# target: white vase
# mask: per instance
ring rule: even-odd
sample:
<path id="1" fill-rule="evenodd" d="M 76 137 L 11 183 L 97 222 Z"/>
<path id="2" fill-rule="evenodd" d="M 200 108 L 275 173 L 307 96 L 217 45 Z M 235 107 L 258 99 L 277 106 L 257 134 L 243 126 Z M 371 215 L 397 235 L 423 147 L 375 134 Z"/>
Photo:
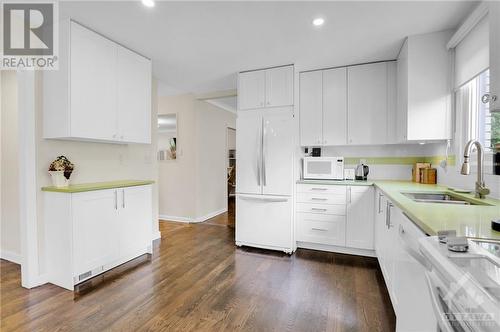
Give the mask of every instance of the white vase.
<path id="1" fill-rule="evenodd" d="M 64 173 L 64 171 L 49 171 L 50 176 L 51 174 L 52 183 L 54 187 L 65 187 L 69 186 L 69 180 L 65 178 Z"/>

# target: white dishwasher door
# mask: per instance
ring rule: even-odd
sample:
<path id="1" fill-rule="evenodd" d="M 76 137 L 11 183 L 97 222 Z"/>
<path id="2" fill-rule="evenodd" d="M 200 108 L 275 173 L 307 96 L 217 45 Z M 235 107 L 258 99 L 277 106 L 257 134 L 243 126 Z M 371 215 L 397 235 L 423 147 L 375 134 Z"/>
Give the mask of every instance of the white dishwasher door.
<path id="1" fill-rule="evenodd" d="M 236 245 L 241 246 L 242 245 L 282 251 L 289 253 L 293 252 L 292 237 L 292 199 L 288 196 L 245 195 L 239 194 L 236 200 Z"/>

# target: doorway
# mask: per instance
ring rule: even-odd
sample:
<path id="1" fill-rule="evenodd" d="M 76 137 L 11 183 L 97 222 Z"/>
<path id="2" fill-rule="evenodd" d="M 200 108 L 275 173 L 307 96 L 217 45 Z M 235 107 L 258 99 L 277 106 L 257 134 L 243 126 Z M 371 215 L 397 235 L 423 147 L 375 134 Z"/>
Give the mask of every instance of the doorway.
<path id="1" fill-rule="evenodd" d="M 236 177 L 237 166 L 236 155 L 236 128 L 227 127 L 227 132 L 226 136 L 227 140 L 226 144 L 227 168 L 227 199 L 228 213 L 227 211 L 228 219 L 228 226 L 234 228 L 235 226 L 235 211 Z"/>

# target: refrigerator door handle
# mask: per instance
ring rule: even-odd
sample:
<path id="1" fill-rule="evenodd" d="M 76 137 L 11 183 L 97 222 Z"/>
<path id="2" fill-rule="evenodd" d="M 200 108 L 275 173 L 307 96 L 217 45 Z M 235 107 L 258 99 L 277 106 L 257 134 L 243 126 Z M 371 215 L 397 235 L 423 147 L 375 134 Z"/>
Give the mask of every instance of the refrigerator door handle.
<path id="1" fill-rule="evenodd" d="M 262 119 L 262 133 L 263 131 L 262 140 L 262 169 L 263 185 L 265 186 L 267 185 L 266 170 L 266 163 L 265 159 L 266 151 L 266 130 L 264 121 L 265 121 L 263 117 Z"/>
<path id="2" fill-rule="evenodd" d="M 261 161 L 262 156 L 261 152 L 262 136 L 260 128 L 259 130 L 258 137 L 257 151 L 257 183 L 260 188 L 261 185 L 261 169 L 262 159 Z"/>

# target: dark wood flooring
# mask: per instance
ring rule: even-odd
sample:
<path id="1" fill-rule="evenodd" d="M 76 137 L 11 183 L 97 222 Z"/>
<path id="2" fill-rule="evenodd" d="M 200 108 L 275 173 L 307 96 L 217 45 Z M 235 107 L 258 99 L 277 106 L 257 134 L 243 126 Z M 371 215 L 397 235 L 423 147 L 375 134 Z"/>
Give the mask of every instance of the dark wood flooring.
<path id="1" fill-rule="evenodd" d="M 155 242 L 152 259 L 123 266 L 105 274 L 96 285 L 75 297 L 73 293 L 49 284 L 29 290 L 20 287 L 20 267 L 3 259 L 0 264 L 1 273 L 0 286 L 1 331 L 224 331 L 394 331 L 395 318 L 377 261 L 373 259 L 307 250 L 298 250 L 294 256 L 249 248 L 237 249 L 234 245 L 234 229 L 208 224 L 187 224 L 161 221 L 162 240 Z"/>

